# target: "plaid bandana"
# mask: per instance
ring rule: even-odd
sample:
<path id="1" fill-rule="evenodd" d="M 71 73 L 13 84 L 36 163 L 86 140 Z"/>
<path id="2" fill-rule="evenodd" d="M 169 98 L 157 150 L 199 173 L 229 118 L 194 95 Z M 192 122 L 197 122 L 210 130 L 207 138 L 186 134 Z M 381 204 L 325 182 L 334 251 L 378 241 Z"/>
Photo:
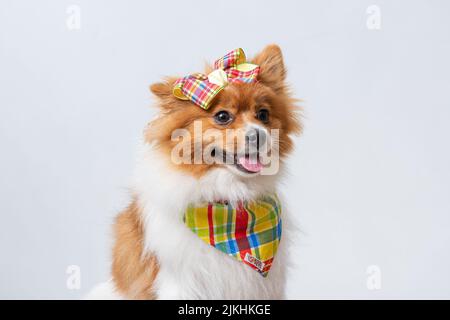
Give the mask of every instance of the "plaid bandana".
<path id="1" fill-rule="evenodd" d="M 253 202 L 239 202 L 234 208 L 231 204 L 213 203 L 209 203 L 199 206 L 189 206 L 186 210 L 183 220 L 187 227 L 193 231 L 200 239 L 206 243 L 246 264 L 258 272 L 263 276 L 266 277 L 272 265 L 273 260 L 278 248 L 281 236 L 281 206 L 277 196 L 267 196 Z"/>
<path id="2" fill-rule="evenodd" d="M 212 101 L 221 90 L 226 87 L 229 82 L 239 82 L 250 83 L 255 82 L 259 72 L 259 66 L 250 63 L 246 63 L 246 58 L 243 50 L 240 48 L 230 52 L 223 57 L 214 62 L 214 68 L 215 70 L 208 75 L 197 73 L 178 79 L 174 84 L 173 93 L 175 97 L 184 100 L 190 100 L 205 110 L 209 108 Z"/>

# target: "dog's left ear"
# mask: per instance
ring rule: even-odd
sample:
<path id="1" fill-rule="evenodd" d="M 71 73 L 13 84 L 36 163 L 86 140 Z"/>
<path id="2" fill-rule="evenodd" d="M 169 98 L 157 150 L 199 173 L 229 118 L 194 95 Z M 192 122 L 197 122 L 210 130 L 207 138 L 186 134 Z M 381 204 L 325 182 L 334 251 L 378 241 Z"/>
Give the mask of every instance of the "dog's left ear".
<path id="1" fill-rule="evenodd" d="M 251 62 L 260 66 L 260 72 L 258 77 L 261 82 L 272 88 L 275 92 L 280 93 L 284 90 L 285 86 L 286 70 L 284 65 L 283 58 L 281 50 L 279 46 L 275 44 L 272 44 L 265 47 Z"/>

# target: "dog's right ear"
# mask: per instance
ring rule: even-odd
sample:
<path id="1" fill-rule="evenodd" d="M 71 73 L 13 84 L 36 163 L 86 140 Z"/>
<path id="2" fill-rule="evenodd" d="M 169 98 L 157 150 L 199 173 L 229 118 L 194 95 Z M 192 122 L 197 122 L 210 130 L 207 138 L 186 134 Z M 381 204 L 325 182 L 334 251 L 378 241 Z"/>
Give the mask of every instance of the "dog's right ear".
<path id="1" fill-rule="evenodd" d="M 152 93 L 157 99 L 157 104 L 161 109 L 166 110 L 170 110 L 174 108 L 184 101 L 176 98 L 173 94 L 173 88 L 176 78 L 167 78 L 160 82 L 152 84 L 149 88 Z"/>
<path id="2" fill-rule="evenodd" d="M 168 78 L 161 82 L 155 83 L 151 85 L 150 86 L 150 90 L 157 98 L 162 99 L 166 99 L 172 95 L 172 90 L 174 81 L 172 79 Z"/>

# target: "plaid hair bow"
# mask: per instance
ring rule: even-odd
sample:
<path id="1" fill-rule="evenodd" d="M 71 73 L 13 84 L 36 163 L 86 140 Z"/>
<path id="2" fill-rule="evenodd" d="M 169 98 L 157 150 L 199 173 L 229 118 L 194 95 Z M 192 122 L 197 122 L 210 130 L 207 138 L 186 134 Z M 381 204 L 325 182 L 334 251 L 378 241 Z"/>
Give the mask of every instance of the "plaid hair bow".
<path id="1" fill-rule="evenodd" d="M 175 82 L 173 90 L 173 95 L 178 98 L 184 100 L 190 100 L 197 105 L 206 110 L 210 107 L 210 104 L 217 94 L 231 82 L 237 82 L 250 83 L 255 82 L 259 72 L 259 66 L 246 62 L 246 57 L 244 52 L 240 47 L 230 52 L 223 57 L 214 62 L 214 71 L 207 75 L 200 73 L 195 73 L 179 79 Z"/>

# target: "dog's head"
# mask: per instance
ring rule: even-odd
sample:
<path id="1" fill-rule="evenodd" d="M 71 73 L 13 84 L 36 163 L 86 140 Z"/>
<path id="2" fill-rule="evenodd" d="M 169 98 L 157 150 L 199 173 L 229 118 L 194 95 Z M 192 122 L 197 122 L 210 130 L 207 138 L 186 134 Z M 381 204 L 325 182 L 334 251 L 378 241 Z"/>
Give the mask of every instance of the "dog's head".
<path id="1" fill-rule="evenodd" d="M 295 101 L 289 94 L 285 81 L 286 72 L 280 48 L 275 45 L 268 46 L 251 61 L 261 68 L 256 82 L 252 83 L 231 82 L 217 96 L 206 111 L 190 101 L 177 99 L 172 93 L 176 78 L 169 78 L 162 82 L 151 85 L 150 89 L 156 97 L 160 113 L 156 119 L 150 123 L 145 133 L 145 139 L 161 152 L 168 162 L 174 165 L 176 169 L 198 178 L 213 170 L 226 168 L 229 173 L 243 179 L 251 178 L 260 175 L 277 173 L 279 161 L 288 155 L 293 146 L 291 135 L 301 133 L 301 126 Z M 205 73 L 209 73 L 212 69 L 208 68 Z"/>

